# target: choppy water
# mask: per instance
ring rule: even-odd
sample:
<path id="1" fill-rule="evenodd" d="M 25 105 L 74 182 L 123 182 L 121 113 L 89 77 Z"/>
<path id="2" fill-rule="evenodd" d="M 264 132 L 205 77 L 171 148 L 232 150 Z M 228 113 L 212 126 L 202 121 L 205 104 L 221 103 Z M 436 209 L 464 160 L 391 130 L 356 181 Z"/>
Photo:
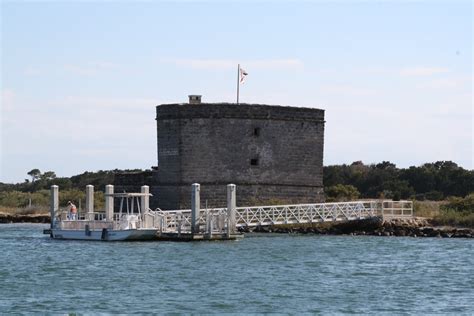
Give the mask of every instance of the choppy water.
<path id="1" fill-rule="evenodd" d="M 13 224 L 0 226 L 0 313 L 61 313 L 93 314 L 140 313 L 254 313 L 395 314 L 474 314 L 474 243 L 472 239 L 452 239 L 351 236 L 270 235 L 248 236 L 239 242 L 209 242 L 187 243 L 157 242 L 114 243 L 63 241 L 51 240 L 41 232 L 47 225 Z"/>

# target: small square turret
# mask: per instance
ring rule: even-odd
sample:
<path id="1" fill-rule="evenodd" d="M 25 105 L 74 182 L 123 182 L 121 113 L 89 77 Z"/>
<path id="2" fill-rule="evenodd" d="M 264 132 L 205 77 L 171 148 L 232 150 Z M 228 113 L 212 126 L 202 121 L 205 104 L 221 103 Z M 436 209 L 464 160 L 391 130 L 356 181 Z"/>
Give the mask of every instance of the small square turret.
<path id="1" fill-rule="evenodd" d="M 201 95 L 189 95 L 189 104 L 200 104 L 201 102 Z"/>

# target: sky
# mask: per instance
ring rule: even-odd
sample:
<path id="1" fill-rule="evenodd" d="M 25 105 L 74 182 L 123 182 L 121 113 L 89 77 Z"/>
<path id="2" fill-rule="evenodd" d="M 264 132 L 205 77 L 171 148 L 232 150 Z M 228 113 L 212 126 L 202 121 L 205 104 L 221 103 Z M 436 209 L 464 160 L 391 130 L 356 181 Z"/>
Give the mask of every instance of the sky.
<path id="1" fill-rule="evenodd" d="M 472 79 L 473 3 L 469 1 L 236 1 L 223 3 L 216 1 L 185 1 L 171 2 L 149 1 L 64 1 L 34 2 L 0 0 L 1 35 L 0 176 L 0 182 L 23 182 L 29 170 L 54 171 L 59 176 L 71 176 L 87 171 L 118 169 L 146 169 L 157 164 L 155 105 L 186 102 L 188 94 L 201 94 L 204 102 L 236 102 L 237 63 L 249 74 L 240 89 L 240 102 L 320 108 L 325 110 L 324 165 L 331 165 L 362 160 L 366 164 L 390 161 L 400 167 L 416 166 L 440 160 L 452 160 L 464 168 L 473 169 L 473 83 Z"/>

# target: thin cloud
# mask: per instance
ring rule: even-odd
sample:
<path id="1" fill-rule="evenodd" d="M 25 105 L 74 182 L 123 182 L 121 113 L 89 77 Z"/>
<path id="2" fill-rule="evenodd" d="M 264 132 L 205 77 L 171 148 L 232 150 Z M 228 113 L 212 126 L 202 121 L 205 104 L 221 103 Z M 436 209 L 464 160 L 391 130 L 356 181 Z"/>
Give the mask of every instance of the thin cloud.
<path id="1" fill-rule="evenodd" d="M 71 96 L 67 96 L 57 100 L 50 101 L 49 104 L 53 106 L 70 107 L 75 107 L 80 106 L 84 109 L 90 108 L 95 109 L 108 109 L 112 108 L 114 110 L 141 110 L 151 108 L 163 102 L 157 99 L 147 98 L 114 98 L 92 97 Z"/>
<path id="2" fill-rule="evenodd" d="M 233 69 L 240 63 L 243 67 L 255 69 L 289 69 L 300 68 L 304 66 L 303 62 L 299 59 L 293 58 L 288 59 L 274 59 L 252 60 L 244 60 L 220 59 L 175 59 L 163 60 L 160 62 L 171 63 L 181 67 L 204 70 L 226 70 Z"/>
<path id="3" fill-rule="evenodd" d="M 450 72 L 450 69 L 442 67 L 424 67 L 419 66 L 415 67 L 407 67 L 400 70 L 400 75 L 405 76 L 431 76 L 439 74 L 448 73 Z"/>
<path id="4" fill-rule="evenodd" d="M 40 69 L 33 67 L 28 67 L 24 69 L 23 74 L 27 76 L 37 76 L 42 74 L 42 71 Z"/>
<path id="5" fill-rule="evenodd" d="M 375 90 L 373 89 L 356 86 L 348 85 L 325 85 L 321 86 L 321 93 L 334 94 L 338 95 L 340 94 L 344 95 L 361 96 L 368 96 L 373 95 L 375 94 Z"/>
<path id="6" fill-rule="evenodd" d="M 68 72 L 78 75 L 85 76 L 91 76 L 96 75 L 102 72 L 107 71 L 117 70 L 119 68 L 118 65 L 108 62 L 89 62 L 91 63 L 79 64 L 68 64 L 64 65 L 63 69 Z"/>
<path id="7" fill-rule="evenodd" d="M 5 111 L 13 109 L 14 108 L 15 92 L 14 94 L 13 90 L 7 89 L 3 89 L 1 92 L 1 99 L 2 111 Z"/>
<path id="8" fill-rule="evenodd" d="M 469 91 L 471 86 L 472 81 L 472 77 L 457 76 L 455 77 L 437 78 L 425 83 L 419 85 L 420 88 L 443 89 L 450 89 L 461 88 L 465 89 Z"/>
<path id="9" fill-rule="evenodd" d="M 249 61 L 244 64 L 248 66 L 249 67 L 259 69 L 280 69 L 284 68 L 289 69 L 300 68 L 304 66 L 303 62 L 301 60 L 297 59 L 275 59 L 273 60 L 263 60 Z"/>

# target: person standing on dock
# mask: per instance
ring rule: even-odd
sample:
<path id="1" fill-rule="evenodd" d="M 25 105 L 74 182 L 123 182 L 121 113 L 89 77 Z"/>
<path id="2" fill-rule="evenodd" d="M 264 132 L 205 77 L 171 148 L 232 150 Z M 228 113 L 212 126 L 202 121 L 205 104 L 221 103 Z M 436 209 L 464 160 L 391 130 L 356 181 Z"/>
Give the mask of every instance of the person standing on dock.
<path id="1" fill-rule="evenodd" d="M 70 201 L 68 201 L 69 213 L 69 219 L 72 220 L 76 220 L 77 212 L 77 208 L 75 204 L 74 204 Z"/>

